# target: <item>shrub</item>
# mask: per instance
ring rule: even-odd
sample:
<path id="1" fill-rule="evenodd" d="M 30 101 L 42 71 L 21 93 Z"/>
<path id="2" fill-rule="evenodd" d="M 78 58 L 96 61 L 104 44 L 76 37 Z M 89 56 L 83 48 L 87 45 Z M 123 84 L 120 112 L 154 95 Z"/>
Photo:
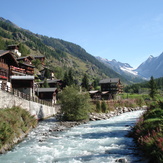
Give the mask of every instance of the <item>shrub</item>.
<path id="1" fill-rule="evenodd" d="M 101 108 L 102 112 L 105 113 L 106 113 L 107 108 L 106 105 L 105 101 L 103 100 L 102 99 Z"/>
<path id="2" fill-rule="evenodd" d="M 145 154 L 150 160 L 150 162 L 160 163 L 163 162 L 163 131 L 162 133 L 163 127 L 163 110 L 160 108 L 158 108 L 160 105 L 155 103 L 157 105 L 151 105 L 151 106 L 142 116 L 134 128 L 133 132 L 135 139 L 139 145 L 142 150 L 143 150 Z M 161 105 L 162 106 L 162 103 Z"/>
<path id="3" fill-rule="evenodd" d="M 20 131 L 22 130 L 25 134 L 29 128 L 34 127 L 36 126 L 37 122 L 37 120 L 32 116 L 31 116 L 29 112 L 24 109 L 22 109 L 19 107 L 11 107 L 13 108 L 0 109 L 0 147 L 7 143 L 12 144 L 13 139 L 20 136 Z"/>
<path id="4" fill-rule="evenodd" d="M 61 120 L 74 121 L 79 121 L 83 120 L 88 119 L 88 113 L 91 105 L 90 102 L 90 98 L 88 93 L 81 93 L 73 86 L 67 86 L 62 92 L 60 96 L 61 106 L 61 112 L 58 118 Z"/>
<path id="5" fill-rule="evenodd" d="M 96 110 L 97 112 L 101 112 L 101 106 L 100 101 L 97 101 L 96 104 Z"/>

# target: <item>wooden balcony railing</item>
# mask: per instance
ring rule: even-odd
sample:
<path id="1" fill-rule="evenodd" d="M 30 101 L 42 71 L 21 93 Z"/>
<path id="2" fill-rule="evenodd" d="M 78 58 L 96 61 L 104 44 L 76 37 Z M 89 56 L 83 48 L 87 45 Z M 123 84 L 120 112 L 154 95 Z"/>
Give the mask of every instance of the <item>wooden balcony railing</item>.
<path id="1" fill-rule="evenodd" d="M 0 62 L 0 68 L 2 68 L 8 70 L 9 69 L 7 64 L 6 64 L 2 62 Z"/>
<path id="2" fill-rule="evenodd" d="M 0 79 L 8 79 L 8 77 L 6 76 L 0 75 Z"/>
<path id="3" fill-rule="evenodd" d="M 24 73 L 25 75 L 25 69 L 19 68 L 14 66 L 10 66 L 10 70 L 13 71 L 19 72 L 20 73 Z"/>

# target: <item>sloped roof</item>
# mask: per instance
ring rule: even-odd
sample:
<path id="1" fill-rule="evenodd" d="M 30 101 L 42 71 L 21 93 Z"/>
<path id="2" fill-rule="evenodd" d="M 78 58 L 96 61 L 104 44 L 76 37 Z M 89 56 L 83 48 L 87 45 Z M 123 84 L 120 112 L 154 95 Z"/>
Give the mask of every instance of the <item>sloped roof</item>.
<path id="1" fill-rule="evenodd" d="M 19 65 L 23 65 L 34 68 L 36 67 L 33 65 L 28 64 L 24 63 L 19 63 Z"/>
<path id="2" fill-rule="evenodd" d="M 6 60 L 7 64 L 13 65 L 14 66 L 18 66 L 18 62 L 17 61 L 9 50 L 0 50 L 0 57 L 4 58 Z"/>
<path id="3" fill-rule="evenodd" d="M 50 83 L 56 83 L 62 80 L 58 79 L 55 79 L 53 80 L 47 80 L 48 85 Z M 44 81 L 40 81 L 42 82 L 37 82 L 40 84 L 44 83 Z"/>
<path id="4" fill-rule="evenodd" d="M 110 78 L 106 79 L 100 80 L 99 84 L 113 83 L 117 83 L 121 80 L 118 78 Z"/>
<path id="5" fill-rule="evenodd" d="M 28 58 L 33 59 L 33 57 L 31 56 L 23 56 L 25 57 L 21 57 L 17 58 L 17 60 L 21 60 L 26 58 L 30 59 Z"/>
<path id="6" fill-rule="evenodd" d="M 34 92 L 54 92 L 58 89 L 56 88 L 39 88 L 34 90 L 36 91 Z"/>

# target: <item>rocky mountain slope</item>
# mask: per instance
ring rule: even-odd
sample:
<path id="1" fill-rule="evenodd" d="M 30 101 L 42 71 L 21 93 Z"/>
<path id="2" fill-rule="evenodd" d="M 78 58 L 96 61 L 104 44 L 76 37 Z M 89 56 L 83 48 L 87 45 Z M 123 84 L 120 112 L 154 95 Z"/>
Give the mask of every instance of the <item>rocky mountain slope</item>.
<path id="1" fill-rule="evenodd" d="M 88 74 L 91 81 L 95 78 L 101 78 L 99 79 L 110 77 L 116 77 L 120 78 L 123 82 L 127 83 L 128 81 L 123 77 L 112 69 L 100 62 L 93 56 L 87 53 L 83 48 L 76 44 L 59 39 L 57 39 L 41 35 L 35 34 L 30 31 L 21 28 L 16 25 L 10 21 L 3 18 L 0 18 L 0 49 L 4 49 L 7 48 L 7 45 L 12 44 L 20 44 L 20 50 L 23 55 L 30 55 L 28 54 L 37 55 L 43 55 L 47 58 L 46 66 L 50 68 L 54 71 L 57 78 L 63 78 L 63 75 L 65 71 L 71 68 L 73 70 L 74 76 L 78 81 L 81 81 L 81 77 L 82 79 L 84 72 Z"/>
<path id="2" fill-rule="evenodd" d="M 149 79 L 152 75 L 155 78 L 163 77 L 163 53 L 162 53 L 157 57 L 153 57 L 152 55 L 144 62 L 134 71 L 136 71 L 139 73 L 137 74 L 143 77 Z"/>

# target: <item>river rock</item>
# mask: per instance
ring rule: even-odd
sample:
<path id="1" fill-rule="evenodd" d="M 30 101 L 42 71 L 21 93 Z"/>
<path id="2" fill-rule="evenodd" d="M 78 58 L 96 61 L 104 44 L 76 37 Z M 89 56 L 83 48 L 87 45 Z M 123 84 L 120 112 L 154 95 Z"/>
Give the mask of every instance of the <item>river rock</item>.
<path id="1" fill-rule="evenodd" d="M 121 159 L 118 159 L 114 162 L 123 163 L 127 163 L 128 162 L 127 159 L 123 158 L 119 158 Z"/>

